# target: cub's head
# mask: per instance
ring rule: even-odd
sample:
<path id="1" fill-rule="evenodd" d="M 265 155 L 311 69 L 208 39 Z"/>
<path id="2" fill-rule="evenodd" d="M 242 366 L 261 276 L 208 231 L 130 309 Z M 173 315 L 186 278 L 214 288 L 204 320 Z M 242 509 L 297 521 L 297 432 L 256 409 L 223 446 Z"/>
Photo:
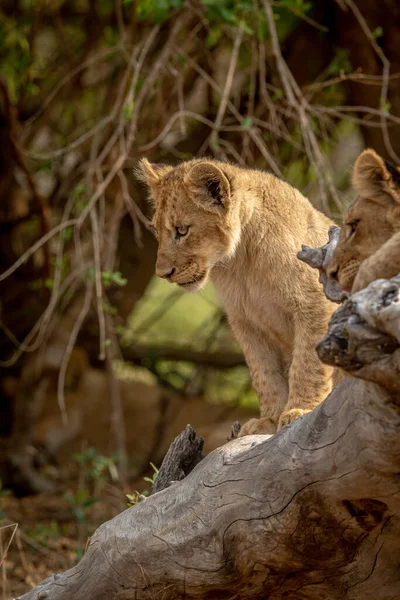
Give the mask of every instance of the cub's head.
<path id="1" fill-rule="evenodd" d="M 355 164 L 353 175 L 353 185 L 359 196 L 345 214 L 338 244 L 329 263 L 327 271 L 330 278 L 337 281 L 344 290 L 351 291 L 356 276 L 361 263 L 381 247 L 394 233 L 400 229 L 400 171 L 384 161 L 375 151 L 368 149 L 361 153 Z"/>
<path id="2" fill-rule="evenodd" d="M 154 205 L 155 210 L 152 222 L 159 245 L 156 266 L 156 274 L 188 291 L 200 289 L 204 285 L 213 266 L 233 254 L 240 235 L 240 221 L 232 199 L 231 182 L 224 170 L 225 165 L 204 160 L 195 160 L 182 163 L 175 167 L 164 165 L 152 164 L 146 159 L 142 159 L 137 173 L 140 179 L 148 185 L 151 201 Z"/>

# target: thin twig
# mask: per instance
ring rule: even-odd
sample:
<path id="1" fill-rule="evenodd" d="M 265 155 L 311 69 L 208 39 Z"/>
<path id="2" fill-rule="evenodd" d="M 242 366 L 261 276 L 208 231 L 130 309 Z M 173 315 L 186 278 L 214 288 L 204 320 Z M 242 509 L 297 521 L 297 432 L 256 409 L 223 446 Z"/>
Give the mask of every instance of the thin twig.
<path id="1" fill-rule="evenodd" d="M 2 554 L 0 558 L 0 567 L 2 566 L 4 561 L 6 558 L 7 554 L 15 535 L 18 528 L 18 523 L 14 523 L 12 524 L 8 524 L 0 527 L 0 536 L 2 531 L 7 530 L 5 529 L 13 528 L 13 530 L 7 545 L 2 553 Z"/>
<path id="2" fill-rule="evenodd" d="M 116 357 L 114 352 L 118 346 L 118 341 L 116 337 L 111 316 L 107 313 L 106 318 L 108 339 L 110 343 L 106 348 L 106 365 L 108 377 L 109 393 L 112 417 L 112 427 L 114 435 L 115 444 L 118 455 L 118 460 L 119 474 L 122 481 L 125 481 L 128 471 L 128 459 L 126 447 L 126 433 L 122 402 L 120 391 L 119 383 L 115 375 L 113 367 L 113 363 Z"/>
<path id="3" fill-rule="evenodd" d="M 95 208 L 93 208 L 90 213 L 92 228 L 92 237 L 94 256 L 95 283 L 97 307 L 97 311 L 99 326 L 99 360 L 105 360 L 106 356 L 105 351 L 105 342 L 106 338 L 105 329 L 105 321 L 103 305 L 103 291 L 101 267 L 100 244 L 99 238 L 100 236 Z"/>
<path id="4" fill-rule="evenodd" d="M 381 61 L 383 66 L 382 75 L 382 83 L 380 99 L 381 108 L 387 106 L 388 91 L 390 75 L 390 70 L 391 64 L 381 48 L 377 43 L 365 19 L 357 6 L 353 0 L 345 0 L 346 4 L 350 8 L 364 33 L 368 39 L 375 52 Z M 386 149 L 390 156 L 396 163 L 400 162 L 399 158 L 392 146 L 387 126 L 387 112 L 382 110 L 381 118 L 381 122 L 383 137 Z"/>
<path id="5" fill-rule="evenodd" d="M 211 137 L 210 142 L 211 147 L 218 153 L 218 132 L 221 126 L 226 110 L 232 86 L 238 58 L 239 51 L 243 37 L 243 24 L 241 23 L 238 28 L 235 38 L 228 69 L 223 93 L 220 102 L 214 125 L 214 131 Z"/>
<path id="6" fill-rule="evenodd" d="M 57 397 L 62 419 L 64 425 L 68 425 L 68 417 L 66 409 L 64 393 L 65 377 L 70 357 L 78 336 L 80 330 L 89 311 L 93 293 L 93 280 L 88 279 L 86 286 L 86 290 L 82 308 L 78 316 L 70 335 L 62 360 L 58 379 L 57 392 Z"/>
<path id="7" fill-rule="evenodd" d="M 7 270 L 0 274 L 0 281 L 4 280 L 8 277 L 14 272 L 22 265 L 39 249 L 58 233 L 64 230 L 77 224 L 79 219 L 70 219 L 63 222 L 56 226 L 52 229 L 45 235 L 41 238 L 19 257 Z"/>
<path id="8" fill-rule="evenodd" d="M 50 215 L 50 209 L 47 198 L 40 194 L 31 173 L 26 164 L 17 142 L 18 119 L 16 107 L 12 105 L 7 86 L 0 77 L 0 89 L 3 95 L 7 121 L 10 133 L 10 138 L 13 155 L 16 164 L 24 173 L 34 201 L 38 208 L 40 217 L 41 237 L 47 234 L 49 229 Z M 50 255 L 47 247 L 44 247 L 44 251 L 45 271 L 48 277 L 50 274 Z"/>

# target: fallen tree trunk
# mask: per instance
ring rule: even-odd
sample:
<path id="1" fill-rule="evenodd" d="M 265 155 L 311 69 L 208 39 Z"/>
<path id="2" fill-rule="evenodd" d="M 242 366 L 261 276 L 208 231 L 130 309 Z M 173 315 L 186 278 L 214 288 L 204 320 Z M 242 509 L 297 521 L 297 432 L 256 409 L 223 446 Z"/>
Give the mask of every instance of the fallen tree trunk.
<path id="1" fill-rule="evenodd" d="M 151 346 L 136 344 L 135 345 L 125 346 L 121 347 L 121 353 L 124 360 L 139 365 L 147 366 L 150 361 L 156 359 L 160 359 L 172 361 L 181 361 L 192 362 L 198 365 L 219 369 L 228 369 L 246 365 L 243 354 L 236 352 L 231 352 L 197 351 L 189 347 Z"/>
<path id="2" fill-rule="evenodd" d="M 201 460 L 201 442 L 195 443 L 192 431 L 188 430 L 194 451 L 200 461 L 187 477 L 159 492 L 101 526 L 92 538 L 85 555 L 77 566 L 62 574 L 52 576 L 20 600 L 96 600 L 198 599 L 227 600 L 295 600 L 312 599 L 397 600 L 400 596 L 400 392 L 394 383 L 397 361 L 387 359 L 400 351 L 394 323 L 400 323 L 400 307 L 397 282 L 380 280 L 339 307 L 342 315 L 318 348 L 325 358 L 359 374 L 367 366 L 369 379 L 373 380 L 374 364 L 382 384 L 380 365 L 385 364 L 389 390 L 371 381 L 347 377 L 320 406 L 273 436 L 250 436 L 234 440 Z M 381 344 L 382 336 L 372 325 L 378 325 L 387 343 Z M 376 318 L 378 305 L 383 307 Z"/>

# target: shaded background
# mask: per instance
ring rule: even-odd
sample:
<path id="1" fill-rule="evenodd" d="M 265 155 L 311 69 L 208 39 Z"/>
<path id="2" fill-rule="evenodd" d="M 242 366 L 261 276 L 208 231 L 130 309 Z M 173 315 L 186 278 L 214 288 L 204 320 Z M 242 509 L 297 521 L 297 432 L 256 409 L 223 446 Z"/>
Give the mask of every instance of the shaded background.
<path id="1" fill-rule="evenodd" d="M 280 0 L 153 0 L 1 0 L 0 5 L 0 451 L 0 558 L 11 541 L 2 572 L 3 597 L 21 592 L 51 571 L 73 564 L 81 556 L 87 537 L 98 523 L 125 508 L 128 495 L 148 487 L 142 476 L 152 477 L 172 439 L 189 422 L 206 437 L 208 450 L 223 443 L 235 418 L 245 421 L 258 406 L 241 352 L 233 340 L 211 285 L 202 294 L 187 295 L 153 276 L 157 244 L 148 228 L 145 190 L 135 181 L 133 170 L 140 156 L 173 164 L 181 160 L 204 155 L 269 170 L 302 190 L 316 206 L 337 221 L 352 198 L 350 183 L 352 163 L 364 146 L 370 146 L 395 164 L 400 162 L 400 70 L 399 65 L 400 5 L 394 0 Z"/>

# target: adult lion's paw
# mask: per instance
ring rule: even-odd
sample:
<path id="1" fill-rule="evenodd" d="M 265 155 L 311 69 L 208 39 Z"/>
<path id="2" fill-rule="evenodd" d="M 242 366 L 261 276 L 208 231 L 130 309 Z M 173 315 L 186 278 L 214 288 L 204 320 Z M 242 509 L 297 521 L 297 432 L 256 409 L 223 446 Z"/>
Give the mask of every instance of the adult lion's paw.
<path id="1" fill-rule="evenodd" d="M 272 434 L 276 433 L 277 428 L 275 423 L 271 419 L 267 418 L 262 418 L 258 419 L 254 418 L 246 422 L 241 428 L 239 432 L 238 437 L 242 437 L 247 435 L 268 434 Z"/>
<path id="2" fill-rule="evenodd" d="M 288 425 L 298 418 L 311 411 L 307 410 L 297 409 L 292 409 L 287 411 L 286 411 L 281 414 L 278 424 L 278 430 Z"/>

